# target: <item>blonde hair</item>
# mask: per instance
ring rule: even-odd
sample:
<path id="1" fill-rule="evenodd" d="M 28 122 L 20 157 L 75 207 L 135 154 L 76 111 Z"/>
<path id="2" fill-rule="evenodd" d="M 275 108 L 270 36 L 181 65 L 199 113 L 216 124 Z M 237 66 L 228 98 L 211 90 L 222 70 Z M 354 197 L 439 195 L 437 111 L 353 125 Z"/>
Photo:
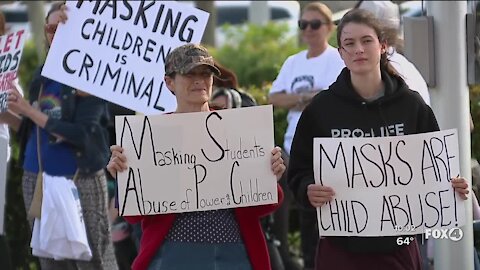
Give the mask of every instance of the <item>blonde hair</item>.
<path id="1" fill-rule="evenodd" d="M 320 2 L 310 2 L 303 8 L 302 13 L 302 14 L 306 12 L 307 11 L 314 11 L 318 12 L 326 19 L 328 24 L 332 25 L 333 23 L 332 15 L 332 11 L 324 4 Z"/>

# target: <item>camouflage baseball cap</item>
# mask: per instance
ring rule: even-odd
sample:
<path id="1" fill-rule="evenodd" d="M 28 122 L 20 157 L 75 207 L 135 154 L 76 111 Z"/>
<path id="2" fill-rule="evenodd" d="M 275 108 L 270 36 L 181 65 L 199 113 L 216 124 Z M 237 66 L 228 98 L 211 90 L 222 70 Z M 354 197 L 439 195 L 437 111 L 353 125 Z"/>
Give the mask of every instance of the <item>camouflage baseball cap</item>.
<path id="1" fill-rule="evenodd" d="M 165 64 L 165 74 L 169 75 L 175 72 L 182 74 L 186 74 L 192 69 L 196 67 L 201 65 L 205 65 L 209 66 L 214 73 L 218 76 L 220 73 L 219 68 L 215 67 L 213 57 L 208 53 L 207 49 L 200 45 L 194 44 L 186 44 L 176 48 L 170 52 L 166 59 Z"/>

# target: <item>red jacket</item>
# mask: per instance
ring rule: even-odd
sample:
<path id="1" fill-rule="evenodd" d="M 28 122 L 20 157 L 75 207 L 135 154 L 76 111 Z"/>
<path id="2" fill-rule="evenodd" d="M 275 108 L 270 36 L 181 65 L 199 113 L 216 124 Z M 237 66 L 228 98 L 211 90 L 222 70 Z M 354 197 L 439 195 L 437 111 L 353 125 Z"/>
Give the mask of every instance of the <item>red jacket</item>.
<path id="1" fill-rule="evenodd" d="M 278 203 L 274 204 L 249 207 L 234 208 L 236 220 L 239 224 L 240 232 L 250 260 L 253 270 L 266 270 L 271 269 L 269 256 L 264 235 L 260 223 L 260 218 L 269 214 L 277 209 L 283 200 L 283 192 L 280 186 L 277 184 L 278 196 Z M 163 214 L 161 215 L 137 216 L 124 217 L 128 222 L 133 223 L 142 222 L 142 235 L 139 252 L 132 266 L 132 270 L 143 270 L 147 268 L 163 242 L 175 220 L 176 214 Z"/>

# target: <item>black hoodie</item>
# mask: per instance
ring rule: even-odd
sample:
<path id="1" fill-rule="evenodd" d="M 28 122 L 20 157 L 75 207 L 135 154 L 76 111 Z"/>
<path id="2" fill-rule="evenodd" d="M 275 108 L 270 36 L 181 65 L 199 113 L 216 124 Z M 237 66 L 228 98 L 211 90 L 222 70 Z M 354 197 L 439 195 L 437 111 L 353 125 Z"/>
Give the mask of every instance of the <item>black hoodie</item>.
<path id="1" fill-rule="evenodd" d="M 349 70 L 344 67 L 336 82 L 331 85 L 328 90 L 320 92 L 304 110 L 298 123 L 292 144 L 288 172 L 289 185 L 298 201 L 303 207 L 312 208 L 307 196 L 307 186 L 314 183 L 313 166 L 313 137 L 372 137 L 404 135 L 430 132 L 439 130 L 438 124 L 431 108 L 426 104 L 418 93 L 409 89 L 401 78 L 389 75 L 386 71 L 382 71 L 382 80 L 385 86 L 385 95 L 371 102 L 366 101 L 353 89 Z M 390 252 L 398 248 L 395 237 L 329 237 L 334 243 L 352 252 Z"/>

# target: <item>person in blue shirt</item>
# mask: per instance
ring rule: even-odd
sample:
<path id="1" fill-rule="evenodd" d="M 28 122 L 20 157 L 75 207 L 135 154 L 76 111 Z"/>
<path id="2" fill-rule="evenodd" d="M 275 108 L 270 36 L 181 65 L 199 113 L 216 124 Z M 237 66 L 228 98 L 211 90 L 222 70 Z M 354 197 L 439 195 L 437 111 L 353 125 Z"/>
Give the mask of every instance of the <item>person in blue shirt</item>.
<path id="1" fill-rule="evenodd" d="M 29 100 L 25 100 L 16 89 L 8 90 L 8 109 L 22 116 L 19 125 L 18 136 L 20 143 L 20 157 L 23 162 L 24 173 L 22 179 L 22 183 L 25 208 L 29 209 L 31 205 L 36 183 L 37 174 L 44 172 L 53 176 L 63 176 L 71 179 L 75 176 L 75 181 L 79 194 L 89 245 L 92 252 L 92 259 L 88 261 L 63 260 L 59 261 L 45 258 L 39 258 L 42 269 L 117 269 L 117 264 L 114 253 L 110 233 L 110 226 L 107 213 L 107 183 L 104 170 L 109 157 L 108 132 L 106 128 L 109 116 L 106 102 L 100 99 L 47 78 L 40 75 L 41 66 L 35 74 L 29 90 Z M 47 42 L 51 44 L 57 25 L 67 20 L 64 2 L 52 4 L 51 10 L 47 14 L 45 27 Z"/>

